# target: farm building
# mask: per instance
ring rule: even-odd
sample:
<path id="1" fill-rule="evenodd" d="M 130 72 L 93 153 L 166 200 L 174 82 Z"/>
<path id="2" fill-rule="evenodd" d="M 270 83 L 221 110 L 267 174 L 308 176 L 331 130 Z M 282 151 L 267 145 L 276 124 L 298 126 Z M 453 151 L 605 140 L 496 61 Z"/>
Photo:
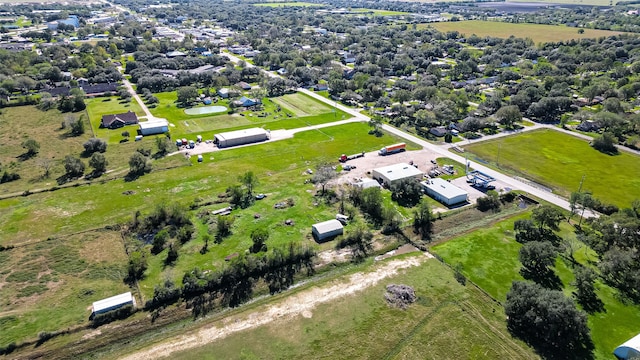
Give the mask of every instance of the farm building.
<path id="1" fill-rule="evenodd" d="M 248 107 L 257 105 L 261 103 L 259 99 L 251 99 L 245 96 L 242 96 L 239 100 L 234 100 L 233 104 L 239 107 Z"/>
<path id="2" fill-rule="evenodd" d="M 436 200 L 448 206 L 460 203 L 467 201 L 468 193 L 460 188 L 441 178 L 435 178 L 420 182 L 426 194 L 432 197 Z"/>
<path id="3" fill-rule="evenodd" d="M 219 148 L 223 148 L 228 147 L 246 144 L 264 141 L 269 139 L 269 133 L 267 130 L 260 128 L 251 128 L 247 129 L 240 130 L 217 134 L 214 135 L 214 142 Z"/>
<path id="4" fill-rule="evenodd" d="M 114 310 L 118 309 L 127 305 L 135 306 L 135 301 L 133 297 L 131 292 L 121 294 L 97 301 L 93 303 L 92 312 L 91 316 L 92 318 L 96 315 L 105 313 Z"/>
<path id="5" fill-rule="evenodd" d="M 164 119 L 156 119 L 148 121 L 139 123 L 140 128 L 139 131 L 140 134 L 145 136 L 147 135 L 160 134 L 165 133 L 169 131 L 168 127 L 169 125 L 168 121 Z"/>
<path id="6" fill-rule="evenodd" d="M 372 173 L 372 177 L 382 183 L 386 186 L 390 186 L 394 183 L 406 179 L 412 178 L 419 179 L 423 177 L 423 173 L 415 167 L 411 165 L 403 163 L 396 164 L 384 167 L 373 169 Z"/>
<path id="7" fill-rule="evenodd" d="M 229 89 L 227 88 L 222 88 L 217 91 L 218 96 L 220 96 L 222 98 L 228 98 L 229 96 Z"/>
<path id="8" fill-rule="evenodd" d="M 640 359 L 640 334 L 639 334 L 616 348 L 614 352 L 615 357 L 620 360 L 635 359 Z"/>
<path id="9" fill-rule="evenodd" d="M 138 117 L 133 111 L 129 111 L 125 113 L 117 114 L 103 115 L 101 121 L 100 127 L 103 128 L 116 129 L 128 125 L 133 125 L 138 124 Z"/>
<path id="10" fill-rule="evenodd" d="M 380 185 L 377 180 L 371 179 L 363 179 L 355 183 L 354 184 L 354 185 L 363 189 L 365 189 L 373 187 L 380 187 Z"/>
<path id="11" fill-rule="evenodd" d="M 312 225 L 312 234 L 317 242 L 321 242 L 336 236 L 343 234 L 343 227 L 342 223 L 338 220 L 333 219 Z"/>

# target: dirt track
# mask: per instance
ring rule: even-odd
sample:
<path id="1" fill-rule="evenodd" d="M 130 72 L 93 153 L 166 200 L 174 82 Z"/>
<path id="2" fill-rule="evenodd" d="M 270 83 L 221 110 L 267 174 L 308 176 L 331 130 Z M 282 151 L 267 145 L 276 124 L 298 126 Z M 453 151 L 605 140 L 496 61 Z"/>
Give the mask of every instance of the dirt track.
<path id="1" fill-rule="evenodd" d="M 361 272 L 349 276 L 346 282 L 336 280 L 322 287 L 308 289 L 295 294 L 270 305 L 262 306 L 248 314 L 244 314 L 225 319 L 187 334 L 175 337 L 164 342 L 125 357 L 123 359 L 131 360 L 167 357 L 173 353 L 205 345 L 239 331 L 255 328 L 268 323 L 279 320 L 286 320 L 297 316 L 312 317 L 312 311 L 316 305 L 334 300 L 341 297 L 350 295 L 375 285 L 380 281 L 386 278 L 397 274 L 399 270 L 416 266 L 428 259 L 427 255 L 420 257 L 416 256 L 400 260 L 398 259 L 378 263 L 373 271 L 365 273 Z"/>

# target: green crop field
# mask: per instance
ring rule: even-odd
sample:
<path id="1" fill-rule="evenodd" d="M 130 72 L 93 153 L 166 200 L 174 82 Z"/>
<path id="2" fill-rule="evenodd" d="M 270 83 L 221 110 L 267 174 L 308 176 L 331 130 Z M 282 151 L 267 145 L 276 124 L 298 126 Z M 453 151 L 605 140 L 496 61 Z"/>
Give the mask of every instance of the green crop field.
<path id="1" fill-rule="evenodd" d="M 383 280 L 378 284 L 355 294 L 316 306 L 307 317 L 299 316 L 278 320 L 254 329 L 238 332 L 203 347 L 171 355 L 176 359 L 255 359 L 259 358 L 402 359 L 454 359 L 508 359 L 535 359 L 536 355 L 527 346 L 511 337 L 506 330 L 504 310 L 475 288 L 458 284 L 454 279 L 450 270 L 433 258 L 416 267 L 403 270 L 399 274 Z M 418 300 L 405 311 L 390 307 L 384 300 L 385 287 L 389 284 L 407 284 L 415 289 Z M 252 311 L 266 311 L 266 306 Z M 246 314 L 239 314 L 236 318 L 246 318 Z"/>
<path id="2" fill-rule="evenodd" d="M 323 7 L 326 5 L 316 3 L 302 2 L 264 2 L 260 3 L 254 3 L 253 6 L 272 7 Z"/>
<path id="3" fill-rule="evenodd" d="M 289 110 L 299 117 L 315 115 L 332 112 L 335 109 L 327 105 L 312 98 L 305 94 L 296 93 L 294 94 L 289 94 L 279 97 L 270 99 L 275 103 Z"/>
<path id="4" fill-rule="evenodd" d="M 562 26 L 535 24 L 512 23 L 488 21 L 473 20 L 471 21 L 444 22 L 424 24 L 420 24 L 419 27 L 432 27 L 442 32 L 457 31 L 467 36 L 474 34 L 480 37 L 490 36 L 502 38 L 507 38 L 513 36 L 520 38 L 531 38 L 536 44 L 540 43 L 565 41 L 574 39 L 595 38 L 611 36 L 621 34 L 621 32 L 605 30 L 588 29 L 584 29 L 584 33 L 579 34 L 577 28 Z"/>
<path id="5" fill-rule="evenodd" d="M 522 280 L 519 270 L 521 265 L 518 259 L 518 253 L 521 245 L 514 240 L 513 225 L 515 220 L 528 217 L 529 212 L 497 223 L 485 229 L 478 230 L 433 247 L 432 251 L 440 256 L 448 263 L 461 266 L 463 274 L 498 300 L 504 301 L 513 280 Z M 589 324 L 595 346 L 596 359 L 610 359 L 612 352 L 618 345 L 637 334 L 637 324 L 640 320 L 640 306 L 626 305 L 618 299 L 615 290 L 601 283 L 597 283 L 598 295 L 605 305 L 605 312 L 589 315 Z M 572 242 L 575 249 L 574 257 L 579 263 L 586 264 L 596 256 L 594 252 L 576 240 L 571 227 L 562 222 L 560 236 Z M 555 266 L 555 272 L 562 281 L 565 295 L 569 297 L 574 289 L 571 283 L 574 279 L 571 264 L 559 257 Z"/>
<path id="6" fill-rule="evenodd" d="M 640 157 L 625 152 L 612 156 L 601 153 L 590 147 L 587 141 L 553 130 L 541 130 L 522 133 L 517 135 L 485 142 L 464 146 L 466 151 L 495 167 L 499 151 L 499 169 L 522 175 L 526 178 L 551 188 L 560 195 L 568 197 L 571 192 L 578 190 L 583 175 L 586 176 L 581 190 L 589 190 L 600 200 L 622 207 L 628 207 L 634 199 L 640 198 L 640 178 L 636 175 L 640 173 Z"/>

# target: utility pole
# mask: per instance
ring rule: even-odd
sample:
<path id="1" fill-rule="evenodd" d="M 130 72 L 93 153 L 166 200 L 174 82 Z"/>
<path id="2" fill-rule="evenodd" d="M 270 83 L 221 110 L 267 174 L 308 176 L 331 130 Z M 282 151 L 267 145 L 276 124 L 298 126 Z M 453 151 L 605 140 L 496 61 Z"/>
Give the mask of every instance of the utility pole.
<path id="1" fill-rule="evenodd" d="M 581 179 L 578 191 L 578 193 L 580 193 L 583 185 L 584 179 L 585 181 L 586 174 L 583 174 L 583 175 Z"/>

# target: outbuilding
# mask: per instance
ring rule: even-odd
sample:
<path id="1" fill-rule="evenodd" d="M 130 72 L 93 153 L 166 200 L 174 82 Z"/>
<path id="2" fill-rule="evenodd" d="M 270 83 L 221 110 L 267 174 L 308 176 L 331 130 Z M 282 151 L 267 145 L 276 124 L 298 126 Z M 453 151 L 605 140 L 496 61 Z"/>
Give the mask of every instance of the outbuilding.
<path id="1" fill-rule="evenodd" d="M 135 301 L 133 297 L 131 292 L 127 292 L 94 302 L 92 307 L 92 311 L 91 318 L 92 318 L 96 315 L 105 313 L 114 310 L 118 309 L 125 306 L 130 305 L 135 307 Z"/>
<path id="2" fill-rule="evenodd" d="M 388 166 L 374 169 L 372 171 L 372 177 L 379 182 L 389 187 L 393 184 L 402 180 L 414 178 L 415 179 L 419 179 L 423 177 L 423 172 L 411 165 L 404 163 L 400 163 Z"/>
<path id="3" fill-rule="evenodd" d="M 447 181 L 440 178 L 434 178 L 421 182 L 421 184 L 426 194 L 438 201 L 448 206 L 466 202 L 468 197 L 468 193 L 462 189 Z"/>
<path id="4" fill-rule="evenodd" d="M 265 141 L 269 139 L 269 133 L 267 130 L 260 128 L 251 128 L 217 134 L 214 135 L 214 143 L 220 148 L 222 148 L 240 145 L 258 142 Z"/>
<path id="5" fill-rule="evenodd" d="M 620 360 L 635 359 L 640 359 L 640 334 L 639 334 L 624 343 L 616 348 L 614 352 L 615 357 Z"/>
<path id="6" fill-rule="evenodd" d="M 317 242 L 322 242 L 339 235 L 343 235 L 343 226 L 341 222 L 335 219 L 334 219 L 312 225 L 312 234 Z"/>
<path id="7" fill-rule="evenodd" d="M 380 185 L 379 182 L 373 179 L 367 179 L 369 178 L 365 179 L 361 179 L 360 181 L 354 183 L 354 185 L 361 188 L 361 189 L 365 189 L 373 187 L 378 187 L 379 189 Z"/>
<path id="8" fill-rule="evenodd" d="M 169 124 L 167 120 L 163 119 L 156 119 L 139 123 L 140 128 L 139 133 L 144 136 L 156 134 L 160 134 L 165 133 L 169 131 Z"/>

